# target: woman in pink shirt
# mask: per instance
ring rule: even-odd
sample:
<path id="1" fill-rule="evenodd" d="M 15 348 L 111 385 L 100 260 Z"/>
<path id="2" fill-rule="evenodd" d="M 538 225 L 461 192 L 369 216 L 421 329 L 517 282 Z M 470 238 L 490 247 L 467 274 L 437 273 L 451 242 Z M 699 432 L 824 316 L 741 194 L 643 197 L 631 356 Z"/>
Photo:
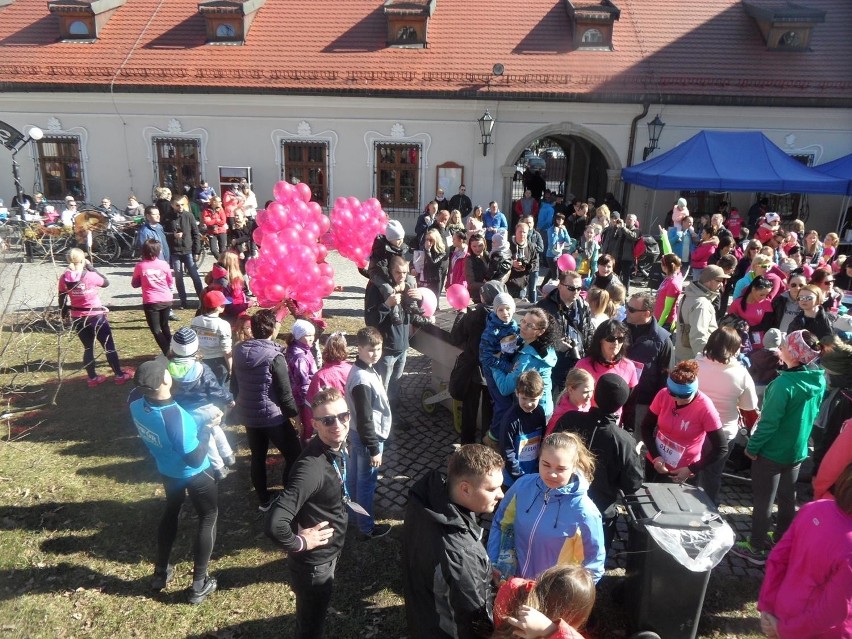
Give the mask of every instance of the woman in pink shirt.
<path id="1" fill-rule="evenodd" d="M 575 367 L 588 371 L 592 376 L 596 385 L 598 380 L 604 373 L 613 373 L 623 378 L 631 390 L 638 384 L 639 378 L 636 363 L 624 356 L 627 348 L 630 333 L 625 325 L 621 321 L 611 319 L 605 321 L 598 326 L 592 338 L 590 347 L 587 351 L 588 355 L 577 363 Z M 592 406 L 596 405 L 592 398 Z"/>
<path id="2" fill-rule="evenodd" d="M 143 297 L 143 308 L 147 324 L 164 355 L 168 355 L 170 346 L 171 336 L 169 325 L 169 315 L 171 310 L 173 297 L 172 288 L 174 283 L 171 269 L 168 263 L 158 258 L 161 250 L 161 245 L 159 241 L 152 239 L 147 239 L 142 247 L 142 259 L 136 266 L 133 273 L 131 284 L 134 288 L 141 288 Z"/>
<path id="3" fill-rule="evenodd" d="M 667 380 L 667 386 L 657 393 L 641 426 L 642 438 L 648 451 L 646 455 L 646 481 L 695 482 L 695 478 L 700 469 L 717 461 L 727 454 L 727 441 L 717 409 L 706 395 L 698 390 L 698 379 L 699 365 L 695 360 L 685 360 L 674 367 Z M 705 439 L 709 442 L 709 449 L 703 454 Z"/>
<path id="4" fill-rule="evenodd" d="M 678 307 L 678 301 L 683 291 L 683 276 L 681 272 L 681 260 L 677 255 L 670 253 L 662 257 L 661 264 L 662 271 L 666 275 L 657 292 L 654 312 L 654 316 L 658 324 L 667 331 L 673 332 L 676 326 Z"/>
<path id="5" fill-rule="evenodd" d="M 770 297 L 773 285 L 770 280 L 762 276 L 757 276 L 748 285 L 741 296 L 734 300 L 729 307 L 728 313 L 744 320 L 749 326 L 749 338 L 753 349 L 763 348 L 763 336 L 766 330 L 773 327 L 774 321 L 774 314 Z"/>
<path id="6" fill-rule="evenodd" d="M 852 636 L 852 526 L 852 464 L 845 469 L 836 482 L 834 492 L 835 500 L 818 500 L 802 507 L 787 530 L 769 555 L 757 606 L 761 614 L 761 629 L 771 639 L 845 639 Z"/>
<path id="7" fill-rule="evenodd" d="M 121 385 L 132 379 L 131 373 L 122 371 L 107 316 L 108 309 L 102 305 L 98 291 L 109 284 L 106 278 L 94 269 L 81 249 L 73 248 L 68 253 L 69 266 L 60 279 L 58 285 L 60 304 L 63 314 L 68 309 L 73 322 L 73 328 L 84 346 L 83 360 L 88 376 L 88 387 L 95 387 L 108 380 L 106 376 L 96 374 L 94 351 L 95 338 L 102 345 L 108 362 L 115 376 L 115 383 Z"/>

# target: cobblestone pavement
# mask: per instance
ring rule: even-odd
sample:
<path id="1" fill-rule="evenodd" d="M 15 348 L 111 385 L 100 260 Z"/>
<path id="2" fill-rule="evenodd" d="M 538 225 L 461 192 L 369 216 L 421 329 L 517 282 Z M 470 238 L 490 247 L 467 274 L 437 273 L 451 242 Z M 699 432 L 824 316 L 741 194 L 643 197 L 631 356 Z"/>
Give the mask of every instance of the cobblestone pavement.
<path id="1" fill-rule="evenodd" d="M 384 464 L 379 478 L 375 503 L 377 518 L 399 520 L 403 518 L 409 489 L 416 480 L 432 468 L 443 468 L 459 439 L 448 410 L 439 404 L 431 416 L 423 411 L 420 394 L 431 385 L 431 364 L 428 357 L 410 348 L 408 354 L 405 374 L 402 383 L 402 419 L 407 426 L 407 430 L 393 430 L 385 449 Z M 740 540 L 748 536 L 751 520 L 751 488 L 748 482 L 725 478 L 723 482 L 721 512 Z M 713 572 L 718 575 L 762 579 L 764 571 L 729 553 Z M 626 562 L 628 525 L 625 517 L 619 517 L 618 534 L 607 564 L 607 570 L 624 569 Z"/>

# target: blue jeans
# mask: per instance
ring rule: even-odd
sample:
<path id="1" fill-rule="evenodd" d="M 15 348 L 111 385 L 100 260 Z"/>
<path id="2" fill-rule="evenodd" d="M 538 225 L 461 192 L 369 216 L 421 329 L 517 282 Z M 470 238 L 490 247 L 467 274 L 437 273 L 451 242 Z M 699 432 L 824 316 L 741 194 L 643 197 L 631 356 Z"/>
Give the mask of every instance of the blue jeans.
<path id="1" fill-rule="evenodd" d="M 188 273 L 193 283 L 197 296 L 200 301 L 203 294 L 204 286 L 200 278 L 193 256 L 190 254 L 177 254 L 171 253 L 170 258 L 171 266 L 174 272 L 175 283 L 180 301 L 182 306 L 186 306 L 187 300 L 185 284 L 183 279 L 184 275 L 184 271 Z"/>
<path id="2" fill-rule="evenodd" d="M 401 395 L 401 381 L 406 363 L 407 351 L 400 352 L 402 353 L 385 352 L 375 366 L 375 369 L 381 378 L 389 399 L 392 413 L 394 415 L 400 403 Z"/>
<path id="3" fill-rule="evenodd" d="M 495 430 L 500 424 L 504 415 L 512 405 L 514 395 L 505 396 L 501 394 L 499 388 L 494 380 L 490 369 L 483 367 L 483 373 L 493 405 L 493 414 L 491 422 L 491 430 L 492 434 L 497 435 Z"/>
<path id="4" fill-rule="evenodd" d="M 378 475 L 378 467 L 371 467 L 371 455 L 356 431 L 353 428 L 350 432 L 349 460 L 346 481 L 347 488 L 351 500 L 356 502 L 368 512 L 369 516 L 350 513 L 350 517 L 354 516 L 359 530 L 365 534 L 370 534 L 374 526 L 373 505 Z M 379 453 L 383 451 L 384 441 L 379 440 Z"/>

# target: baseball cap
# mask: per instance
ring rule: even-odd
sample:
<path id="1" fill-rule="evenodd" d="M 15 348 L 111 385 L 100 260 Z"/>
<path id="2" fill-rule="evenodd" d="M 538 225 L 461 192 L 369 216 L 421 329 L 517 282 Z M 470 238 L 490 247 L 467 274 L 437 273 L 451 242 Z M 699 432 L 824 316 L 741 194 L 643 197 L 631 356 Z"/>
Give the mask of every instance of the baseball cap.
<path id="1" fill-rule="evenodd" d="M 725 274 L 724 270 L 720 267 L 716 265 L 711 265 L 704 268 L 701 273 L 699 280 L 700 283 L 706 283 L 716 279 L 729 279 L 730 275 Z"/>
<path id="2" fill-rule="evenodd" d="M 146 391 L 156 391 L 163 384 L 168 364 L 168 360 L 161 355 L 153 360 L 142 363 L 136 370 L 134 377 L 135 384 Z"/>
<path id="3" fill-rule="evenodd" d="M 202 302 L 206 308 L 211 309 L 226 305 L 230 303 L 222 292 L 218 290 L 211 290 L 204 294 Z"/>

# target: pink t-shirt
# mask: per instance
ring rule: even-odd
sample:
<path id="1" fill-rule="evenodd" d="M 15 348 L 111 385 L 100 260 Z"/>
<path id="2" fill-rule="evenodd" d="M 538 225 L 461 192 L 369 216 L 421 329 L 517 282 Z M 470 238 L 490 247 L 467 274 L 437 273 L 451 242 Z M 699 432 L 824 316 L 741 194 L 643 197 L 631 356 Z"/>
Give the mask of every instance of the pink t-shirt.
<path id="1" fill-rule="evenodd" d="M 579 361 L 574 367 L 588 371 L 593 377 L 595 385 L 600 377 L 605 374 L 610 373 L 616 374 L 626 381 L 629 388 L 632 389 L 638 384 L 640 372 L 637 367 L 642 366 L 631 360 L 624 358 L 615 364 L 607 366 L 593 361 L 589 356 Z M 593 397 L 591 401 L 591 406 L 597 406 Z M 620 409 L 615 414 L 621 417 L 622 409 Z"/>
<path id="2" fill-rule="evenodd" d="M 757 327 L 764 319 L 765 315 L 773 313 L 772 302 L 767 298 L 757 303 L 748 304 L 745 310 L 742 309 L 742 304 L 745 296 L 741 296 L 733 301 L 729 308 L 729 313 L 741 318 L 747 322 L 751 328 Z M 752 346 L 755 348 L 762 348 L 764 331 L 749 330 Z"/>
<path id="3" fill-rule="evenodd" d="M 700 460 L 705 433 L 720 429 L 722 425 L 718 412 L 708 397 L 699 391 L 693 401 L 684 406 L 678 406 L 668 390 L 664 388 L 658 392 L 650 406 L 650 411 L 659 417 L 656 436 L 657 449 L 671 471 L 688 466 Z M 653 459 L 649 453 L 648 458 Z"/>
<path id="4" fill-rule="evenodd" d="M 689 261 L 693 268 L 702 269 L 706 267 L 709 259 L 717 251 L 717 245 L 709 242 L 707 243 L 703 243 L 694 249 Z"/>
<path id="5" fill-rule="evenodd" d="M 172 288 L 173 282 L 172 272 L 168 263 L 159 259 L 144 260 L 136 264 L 133 274 L 131 283 L 134 288 L 142 287 L 143 303 L 171 303 L 173 298 Z"/>
<path id="6" fill-rule="evenodd" d="M 654 316 L 659 324 L 662 326 L 670 324 L 677 317 L 678 305 L 677 301 L 683 290 L 683 275 L 679 272 L 664 279 L 658 290 L 655 303 Z M 662 317 L 665 306 L 666 298 L 673 296 L 676 300 L 668 317 Z"/>

